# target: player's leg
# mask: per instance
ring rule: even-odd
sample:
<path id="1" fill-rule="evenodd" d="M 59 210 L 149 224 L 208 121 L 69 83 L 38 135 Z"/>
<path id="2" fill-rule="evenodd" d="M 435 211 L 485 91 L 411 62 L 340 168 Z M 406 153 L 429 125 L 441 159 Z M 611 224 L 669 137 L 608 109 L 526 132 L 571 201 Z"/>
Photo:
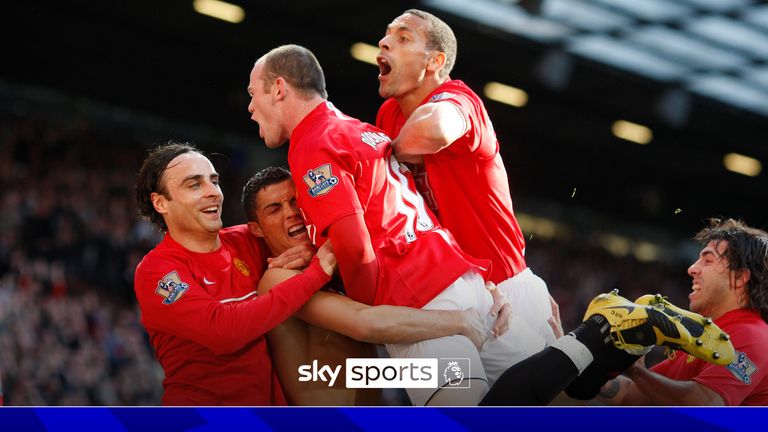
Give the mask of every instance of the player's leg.
<path id="1" fill-rule="evenodd" d="M 492 387 L 497 379 L 511 366 L 520 362 L 545 348 L 547 343 L 544 337 L 530 326 L 529 321 L 515 311 L 513 306 L 508 331 L 498 337 L 489 337 L 483 346 L 480 353 L 489 384 Z M 476 279 L 467 281 L 472 283 L 471 289 L 477 297 L 476 303 L 481 314 L 487 314 L 493 302 L 492 296 L 485 286 L 479 275 L 474 275 Z M 494 318 L 487 316 L 487 329 L 491 328 Z"/>
<path id="2" fill-rule="evenodd" d="M 472 342 L 464 336 L 455 335 L 408 344 L 389 344 L 385 346 L 391 358 L 439 359 L 437 371 L 432 371 L 437 377 L 437 386 L 429 388 L 406 388 L 405 390 L 414 406 L 433 405 L 446 405 L 469 406 L 477 405 L 488 390 L 487 378 L 478 351 Z M 446 386 L 446 381 L 442 375 L 447 359 L 461 359 L 462 364 L 467 365 L 462 368 L 463 378 L 468 384 L 457 387 Z"/>
<path id="3" fill-rule="evenodd" d="M 513 277 L 497 285 L 497 289 L 501 289 L 508 296 L 512 309 L 512 316 L 522 317 L 530 327 L 544 338 L 548 345 L 554 342 L 556 337 L 548 321 L 552 314 L 549 291 L 544 281 L 530 270 L 526 269 Z"/>
<path id="4" fill-rule="evenodd" d="M 464 380 L 470 380 L 470 388 L 443 386 L 445 382 L 441 374 L 438 378 L 439 385 L 435 388 L 407 388 L 406 392 L 414 405 L 437 404 L 446 404 L 466 406 L 476 405 L 482 398 L 487 390 L 487 377 L 478 351 L 474 344 L 465 336 L 456 335 L 410 344 L 389 344 L 385 346 L 391 358 L 426 358 L 449 359 L 466 359 L 467 370 L 462 371 Z M 483 283 L 482 278 L 473 272 L 469 271 L 422 308 L 426 310 L 464 310 L 470 308 L 482 310 L 477 303 L 477 296 L 468 283 Z M 490 309 L 490 304 L 485 304 L 481 306 Z M 444 373 L 441 368 L 439 374 Z"/>
<path id="5" fill-rule="evenodd" d="M 734 352 L 729 336 L 710 320 L 700 315 L 675 306 L 659 295 L 645 295 L 636 300 L 636 308 L 631 310 L 624 305 L 625 301 L 613 291 L 611 294 L 603 294 L 595 298 L 588 309 L 587 314 L 595 312 L 601 307 L 603 311 L 614 310 L 613 317 L 621 315 L 624 325 L 618 323 L 612 331 L 612 337 L 619 348 L 612 347 L 605 351 L 566 389 L 566 393 L 572 398 L 585 400 L 594 398 L 604 384 L 636 361 L 643 352 L 642 344 L 664 345 L 676 349 L 681 349 L 708 362 L 723 365 L 733 360 Z M 626 328 L 629 324 L 635 326 Z"/>
<path id="6" fill-rule="evenodd" d="M 596 357 L 612 343 L 609 335 L 610 327 L 604 317 L 598 315 L 590 318 L 568 334 L 555 341 L 552 345 L 538 352 L 505 370 L 489 391 L 480 404 L 485 405 L 544 405 L 550 402 L 583 371 L 589 366 Z"/>

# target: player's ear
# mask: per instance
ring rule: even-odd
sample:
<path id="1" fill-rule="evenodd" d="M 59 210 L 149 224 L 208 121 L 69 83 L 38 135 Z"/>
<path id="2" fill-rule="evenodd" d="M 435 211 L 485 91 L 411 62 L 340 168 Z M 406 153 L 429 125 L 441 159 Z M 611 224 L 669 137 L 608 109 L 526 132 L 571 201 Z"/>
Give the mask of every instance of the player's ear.
<path id="1" fill-rule="evenodd" d="M 252 222 L 252 221 L 247 223 L 248 231 L 257 237 L 264 238 L 264 235 L 262 230 L 260 226 L 257 222 Z"/>
<path id="2" fill-rule="evenodd" d="M 286 97 L 286 82 L 283 77 L 278 77 L 272 87 L 272 95 L 275 100 L 281 100 Z"/>
<path id="3" fill-rule="evenodd" d="M 156 211 L 161 214 L 168 214 L 167 203 L 167 198 L 163 194 L 155 192 L 151 192 L 150 199 Z"/>
<path id="4" fill-rule="evenodd" d="M 436 73 L 440 71 L 445 65 L 446 61 L 446 57 L 445 53 L 437 51 L 433 51 L 428 61 L 427 68 L 428 71 Z"/>
<path id="5" fill-rule="evenodd" d="M 737 270 L 735 275 L 737 286 L 743 286 L 747 285 L 747 284 L 751 278 L 751 273 L 749 269 L 745 268 Z"/>

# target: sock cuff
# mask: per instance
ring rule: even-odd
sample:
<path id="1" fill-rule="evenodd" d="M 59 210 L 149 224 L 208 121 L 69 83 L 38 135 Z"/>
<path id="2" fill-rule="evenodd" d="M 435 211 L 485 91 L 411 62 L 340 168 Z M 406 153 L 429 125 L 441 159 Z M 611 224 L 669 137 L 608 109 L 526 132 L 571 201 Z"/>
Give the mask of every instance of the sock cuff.
<path id="1" fill-rule="evenodd" d="M 594 356 L 587 346 L 578 340 L 573 335 L 569 334 L 556 340 L 551 346 L 561 351 L 566 354 L 576 367 L 580 374 L 593 362 Z"/>

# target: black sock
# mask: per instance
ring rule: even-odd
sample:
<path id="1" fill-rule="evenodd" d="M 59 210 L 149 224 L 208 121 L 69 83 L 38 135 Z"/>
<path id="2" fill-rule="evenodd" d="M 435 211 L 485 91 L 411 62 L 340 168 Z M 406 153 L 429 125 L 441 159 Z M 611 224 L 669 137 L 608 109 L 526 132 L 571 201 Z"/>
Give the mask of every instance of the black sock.
<path id="1" fill-rule="evenodd" d="M 510 406 L 533 405 L 545 405 L 552 401 L 578 374 L 578 370 L 571 359 L 564 352 L 550 346 L 507 369 L 490 389 L 479 405 L 488 405 L 495 406 L 506 405 Z"/>
<path id="2" fill-rule="evenodd" d="M 611 344 L 598 355 L 594 360 L 565 390 L 566 394 L 571 397 L 576 399 L 585 400 L 593 399 L 597 395 L 604 384 L 617 376 L 623 371 L 633 364 L 641 356 L 630 354 L 623 350 L 617 348 Z"/>
<path id="3" fill-rule="evenodd" d="M 601 351 L 611 344 L 610 329 L 610 325 L 603 315 L 592 315 L 575 329 L 569 333 L 588 348 L 595 359 Z"/>

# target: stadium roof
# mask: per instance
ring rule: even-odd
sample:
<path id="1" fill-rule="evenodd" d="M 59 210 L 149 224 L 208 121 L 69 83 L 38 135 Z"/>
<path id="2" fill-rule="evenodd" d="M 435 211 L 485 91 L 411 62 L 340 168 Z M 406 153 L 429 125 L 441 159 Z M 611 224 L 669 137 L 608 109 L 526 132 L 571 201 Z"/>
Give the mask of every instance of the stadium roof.
<path id="1" fill-rule="evenodd" d="M 349 0 L 268 2 L 231 0 L 242 9 L 243 21 L 235 24 L 198 13 L 192 0 L 135 1 L 30 0 L 11 4 L 0 17 L 0 34 L 5 42 L 0 84 L 57 90 L 88 99 L 249 136 L 259 146 L 257 129 L 249 122 L 245 89 L 252 62 L 267 50 L 283 43 L 299 43 L 315 51 L 325 69 L 330 97 L 344 112 L 372 122 L 380 100 L 377 94 L 377 67 L 355 60 L 349 51 L 356 42 L 375 46 L 387 24 L 404 10 L 412 7 L 430 10 L 450 23 L 459 39 L 459 56 L 453 75 L 479 91 L 501 89 L 501 96 L 483 95 L 501 141 L 517 207 L 525 208 L 528 198 L 598 209 L 630 220 L 689 229 L 700 227 L 702 218 L 720 215 L 744 217 L 751 225 L 768 226 L 768 218 L 761 204 L 768 198 L 768 173 L 762 168 L 768 161 L 768 3 L 752 0 L 577 0 L 512 1 L 494 0 L 355 1 Z M 752 169 L 752 176 L 729 170 L 725 162 Z M 166 138 L 183 136 L 184 131 L 168 129 Z"/>

